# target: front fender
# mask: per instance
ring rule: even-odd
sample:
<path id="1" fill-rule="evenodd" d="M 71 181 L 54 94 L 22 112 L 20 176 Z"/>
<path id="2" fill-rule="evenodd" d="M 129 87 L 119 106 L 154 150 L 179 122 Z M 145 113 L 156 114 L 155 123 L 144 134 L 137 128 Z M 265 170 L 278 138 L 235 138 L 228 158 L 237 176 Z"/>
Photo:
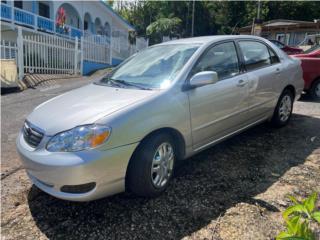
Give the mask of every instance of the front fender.
<path id="1" fill-rule="evenodd" d="M 185 141 L 186 147 L 191 146 L 192 142 L 191 134 L 190 117 L 188 98 L 184 92 L 180 91 L 168 90 L 168 91 L 160 93 L 149 99 L 127 107 L 117 112 L 99 120 L 98 122 L 106 124 L 112 128 L 112 132 L 109 140 L 101 147 L 108 149 L 142 141 L 141 140 L 150 133 L 158 129 L 165 128 L 172 128 L 181 133 Z"/>

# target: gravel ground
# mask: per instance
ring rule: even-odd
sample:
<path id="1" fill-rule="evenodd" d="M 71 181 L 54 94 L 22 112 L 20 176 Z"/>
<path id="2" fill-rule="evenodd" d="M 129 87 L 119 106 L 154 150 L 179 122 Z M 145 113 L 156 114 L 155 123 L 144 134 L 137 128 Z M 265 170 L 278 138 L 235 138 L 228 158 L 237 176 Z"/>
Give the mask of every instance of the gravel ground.
<path id="1" fill-rule="evenodd" d="M 56 199 L 42 192 L 32 185 L 20 165 L 14 145 L 16 135 L 26 115 L 38 104 L 58 94 L 87 83 L 90 79 L 83 78 L 69 81 L 56 82 L 48 86 L 1 97 L 2 129 L 1 137 L 2 155 L 1 227 L 2 239 L 158 239 L 221 239 L 225 240 L 242 239 L 254 240 L 265 239 L 273 239 L 283 228 L 281 213 L 290 203 L 287 197 L 290 193 L 297 197 L 305 197 L 313 191 L 320 191 L 320 104 L 306 100 L 296 102 L 290 125 L 281 129 L 273 129 L 264 123 L 211 148 L 187 160 L 178 166 L 172 184 L 162 196 L 154 199 L 142 199 L 126 193 L 88 203 L 74 203 Z"/>

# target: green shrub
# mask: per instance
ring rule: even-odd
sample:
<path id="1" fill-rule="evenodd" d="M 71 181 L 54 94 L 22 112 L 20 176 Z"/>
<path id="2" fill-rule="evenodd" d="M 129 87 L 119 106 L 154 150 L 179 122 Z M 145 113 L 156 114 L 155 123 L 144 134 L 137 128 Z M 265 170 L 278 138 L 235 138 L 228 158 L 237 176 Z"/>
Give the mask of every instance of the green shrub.
<path id="1" fill-rule="evenodd" d="M 316 207 L 316 205 L 318 194 L 315 192 L 307 198 L 299 202 L 295 197 L 289 196 L 294 205 L 287 208 L 283 213 L 283 217 L 285 221 L 286 225 L 286 231 L 281 232 L 277 237 L 276 240 L 315 240 L 315 234 L 310 227 L 313 222 L 320 224 L 320 211 Z"/>

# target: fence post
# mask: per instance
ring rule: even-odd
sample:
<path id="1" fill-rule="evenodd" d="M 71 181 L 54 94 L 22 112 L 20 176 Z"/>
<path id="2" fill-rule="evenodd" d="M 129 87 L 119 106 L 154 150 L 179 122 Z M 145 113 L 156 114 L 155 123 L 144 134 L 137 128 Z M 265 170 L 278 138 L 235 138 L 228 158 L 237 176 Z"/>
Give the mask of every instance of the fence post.
<path id="1" fill-rule="evenodd" d="M 17 61 L 18 65 L 18 72 L 19 80 L 21 81 L 23 79 L 24 73 L 23 53 L 23 40 L 22 29 L 19 25 L 18 29 L 17 44 L 17 53 L 18 57 Z"/>
<path id="2" fill-rule="evenodd" d="M 80 47 L 81 51 L 80 52 L 81 56 L 80 60 L 81 58 L 80 63 L 80 75 L 84 74 L 83 73 L 84 56 L 84 38 L 85 37 L 81 36 L 80 41 Z"/>
<path id="3" fill-rule="evenodd" d="M 74 74 L 77 74 L 78 60 L 78 52 L 79 54 L 78 47 L 78 37 L 75 37 L 75 50 L 74 55 L 75 53 L 74 58 Z"/>
<path id="4" fill-rule="evenodd" d="M 11 1 L 11 16 L 12 20 L 11 23 L 11 27 L 14 28 L 15 17 L 14 12 L 14 1 Z M 10 1 L 9 2 L 10 4 Z"/>
<path id="5" fill-rule="evenodd" d="M 109 40 L 109 55 L 110 59 L 109 60 L 109 64 L 112 65 L 112 40 L 113 42 L 112 29 L 111 32 Z"/>

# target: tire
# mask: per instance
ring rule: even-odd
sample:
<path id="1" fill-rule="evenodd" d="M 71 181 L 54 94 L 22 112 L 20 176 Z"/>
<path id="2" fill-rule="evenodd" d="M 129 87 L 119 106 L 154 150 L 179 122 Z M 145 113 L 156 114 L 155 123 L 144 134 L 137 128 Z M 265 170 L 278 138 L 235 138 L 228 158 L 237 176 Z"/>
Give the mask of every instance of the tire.
<path id="1" fill-rule="evenodd" d="M 320 79 L 318 79 L 316 80 L 312 83 L 311 89 L 310 87 L 309 93 L 310 97 L 314 100 L 320 100 Z"/>
<path id="2" fill-rule="evenodd" d="M 271 120 L 271 124 L 275 127 L 282 127 L 288 124 L 292 114 L 293 104 L 294 98 L 293 94 L 289 89 L 285 89 L 280 96 L 274 112 L 273 116 Z"/>
<path id="3" fill-rule="evenodd" d="M 163 133 L 159 133 L 148 138 L 142 142 L 131 158 L 127 171 L 126 180 L 126 189 L 139 196 L 146 197 L 156 197 L 166 190 L 173 175 L 177 153 L 176 148 L 170 135 Z M 161 158 L 161 152 L 167 152 L 167 155 L 163 154 Z M 170 152 L 171 148 L 172 154 Z"/>

